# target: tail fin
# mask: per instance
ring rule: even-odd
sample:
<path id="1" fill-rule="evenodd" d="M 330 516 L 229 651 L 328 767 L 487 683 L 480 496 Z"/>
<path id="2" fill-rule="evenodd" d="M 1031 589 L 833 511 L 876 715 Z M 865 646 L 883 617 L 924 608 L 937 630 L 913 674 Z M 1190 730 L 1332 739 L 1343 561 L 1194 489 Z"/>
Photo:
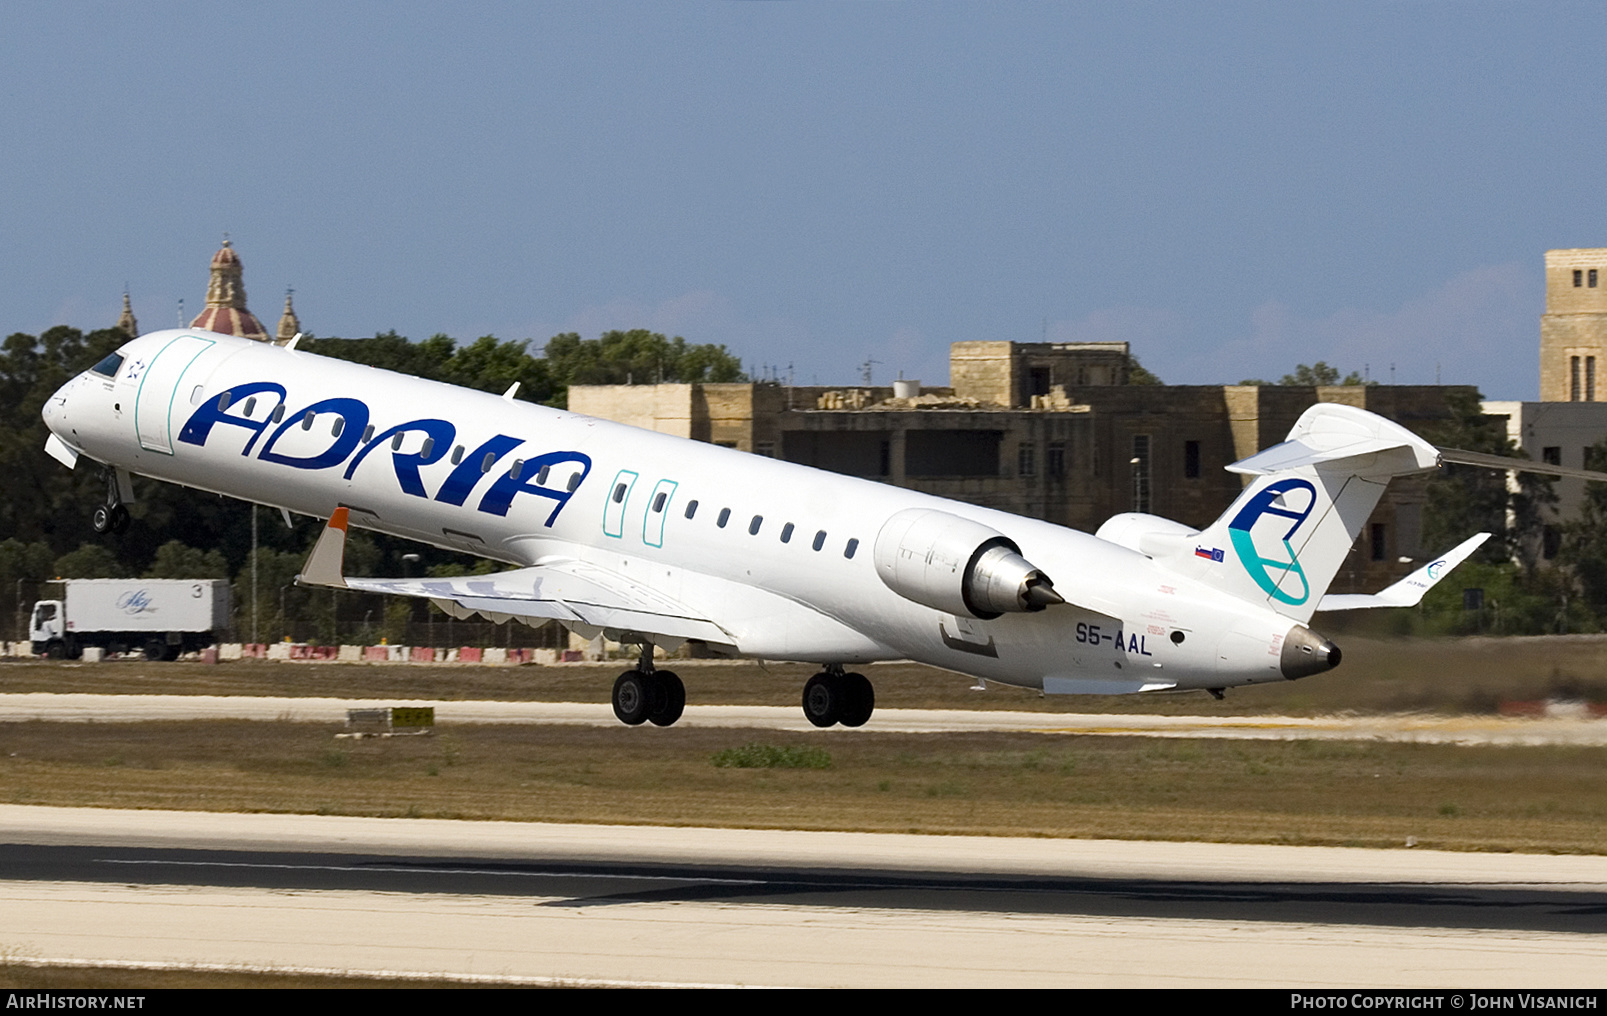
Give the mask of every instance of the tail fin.
<path id="1" fill-rule="evenodd" d="M 1229 471 L 1257 476 L 1223 516 L 1165 561 L 1172 569 L 1241 599 L 1267 603 L 1270 608 L 1300 622 L 1308 621 L 1392 478 L 1435 469 L 1439 462 L 1437 448 L 1398 425 L 1359 408 L 1322 402 L 1303 413 L 1285 442 L 1227 467 Z"/>

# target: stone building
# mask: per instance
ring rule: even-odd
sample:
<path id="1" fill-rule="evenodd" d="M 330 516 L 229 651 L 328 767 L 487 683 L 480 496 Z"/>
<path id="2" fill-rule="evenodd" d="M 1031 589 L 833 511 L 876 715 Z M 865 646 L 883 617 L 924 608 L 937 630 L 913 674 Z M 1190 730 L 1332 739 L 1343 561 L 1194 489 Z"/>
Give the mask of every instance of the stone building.
<path id="1" fill-rule="evenodd" d="M 1549 250 L 1545 253 L 1546 305 L 1541 321 L 1540 352 L 1540 402 L 1588 402 L 1607 401 L 1607 389 L 1598 389 L 1598 369 L 1607 369 L 1607 248 Z"/>
<path id="2" fill-rule="evenodd" d="M 213 257 L 205 309 L 190 322 L 191 327 L 267 342 L 270 338 L 260 320 L 246 308 L 246 294 L 243 284 L 243 264 L 226 237 L 222 247 Z"/>
<path id="3" fill-rule="evenodd" d="M 1339 402 L 1364 408 L 1418 429 L 1449 417 L 1447 395 L 1475 390 L 1448 386 L 1165 386 L 1125 384 L 1129 359 L 1125 344 L 962 342 L 951 346 L 951 388 L 914 389 L 795 387 L 766 383 L 570 387 L 569 406 L 574 411 L 1034 517 L 1089 531 L 1119 512 L 1142 511 L 1202 527 L 1217 518 L 1241 491 L 1243 480 L 1222 467 L 1283 440 L 1300 413 L 1317 401 Z M 1408 561 L 1442 549 L 1421 547 L 1424 480 L 1414 478 L 1395 483 L 1376 510 L 1336 588 L 1373 590 L 1414 568 Z"/>

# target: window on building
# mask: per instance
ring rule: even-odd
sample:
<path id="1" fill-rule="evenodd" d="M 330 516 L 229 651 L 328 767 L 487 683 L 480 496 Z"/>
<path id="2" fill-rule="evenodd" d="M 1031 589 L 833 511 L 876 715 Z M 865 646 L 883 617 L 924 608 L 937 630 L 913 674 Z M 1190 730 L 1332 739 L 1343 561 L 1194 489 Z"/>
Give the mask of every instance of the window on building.
<path id="1" fill-rule="evenodd" d="M 1201 476 L 1200 455 L 1200 441 L 1191 440 L 1185 442 L 1184 455 L 1184 465 L 1185 479 L 1197 479 Z"/>
<path id="2" fill-rule="evenodd" d="M 1018 475 L 1022 477 L 1032 477 L 1036 475 L 1036 466 L 1035 445 L 1028 443 L 1022 443 L 1018 449 Z"/>
<path id="3" fill-rule="evenodd" d="M 1581 397 L 1581 370 L 1580 357 L 1573 355 L 1570 359 L 1570 396 L 1569 401 L 1578 402 Z"/>
<path id="4" fill-rule="evenodd" d="M 1065 446 L 1063 442 L 1054 442 L 1048 446 L 1046 463 L 1049 476 L 1057 479 L 1065 476 Z"/>
<path id="5" fill-rule="evenodd" d="M 1582 286 L 1582 278 L 1583 274 L 1582 270 L 1575 269 L 1572 274 L 1573 278 L 1573 287 L 1578 288 Z"/>
<path id="6" fill-rule="evenodd" d="M 1598 270 L 1593 268 L 1588 271 L 1588 288 L 1597 288 L 1598 284 Z"/>
<path id="7" fill-rule="evenodd" d="M 1047 367 L 1032 367 L 1029 373 L 1029 396 L 1044 396 L 1050 393 L 1052 380 L 1051 369 Z"/>
<path id="8" fill-rule="evenodd" d="M 1387 561 L 1387 526 L 1382 523 L 1375 523 L 1370 526 L 1371 558 L 1374 561 Z"/>
<path id="9" fill-rule="evenodd" d="M 1561 451 L 1560 446 L 1547 446 L 1542 449 L 1542 459 L 1543 463 L 1556 466 L 1561 466 Z"/>
<path id="10" fill-rule="evenodd" d="M 1132 455 L 1130 460 L 1132 487 L 1132 511 L 1146 513 L 1151 510 L 1150 435 L 1134 435 L 1132 441 Z"/>
<path id="11" fill-rule="evenodd" d="M 1584 402 L 1595 402 L 1595 376 L 1596 358 L 1588 355 L 1585 359 L 1585 387 Z"/>

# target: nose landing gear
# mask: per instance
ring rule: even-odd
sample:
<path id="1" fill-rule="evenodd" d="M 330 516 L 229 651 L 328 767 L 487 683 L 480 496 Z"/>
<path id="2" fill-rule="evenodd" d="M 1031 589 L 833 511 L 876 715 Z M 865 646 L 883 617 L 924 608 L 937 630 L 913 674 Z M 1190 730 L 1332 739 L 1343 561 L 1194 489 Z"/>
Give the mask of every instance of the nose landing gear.
<path id="1" fill-rule="evenodd" d="M 107 493 L 106 503 L 96 506 L 92 514 L 91 523 L 96 533 L 120 535 L 128 530 L 132 517 L 123 502 L 118 480 L 113 470 L 107 469 L 106 474 Z"/>
<path id="2" fill-rule="evenodd" d="M 802 704 L 805 716 L 815 726 L 825 728 L 839 723 L 848 727 L 859 727 L 866 723 L 874 711 L 875 699 L 873 684 L 859 673 L 845 673 L 840 665 L 829 665 L 826 670 L 813 676 L 806 684 L 803 691 Z"/>
<path id="3" fill-rule="evenodd" d="M 627 725 L 638 725 L 646 721 L 662 727 L 673 725 L 683 714 L 685 703 L 685 686 L 673 671 L 655 669 L 652 660 L 652 646 L 644 643 L 640 660 L 636 668 L 622 673 L 615 682 L 612 693 L 612 706 L 617 718 Z"/>

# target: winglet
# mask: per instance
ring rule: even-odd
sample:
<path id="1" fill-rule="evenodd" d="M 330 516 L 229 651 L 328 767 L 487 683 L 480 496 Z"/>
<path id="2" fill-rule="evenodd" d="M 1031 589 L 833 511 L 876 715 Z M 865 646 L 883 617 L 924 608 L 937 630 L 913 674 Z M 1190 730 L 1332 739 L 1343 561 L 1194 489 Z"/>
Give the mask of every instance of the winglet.
<path id="1" fill-rule="evenodd" d="M 1491 537 L 1491 533 L 1478 533 L 1443 556 L 1422 567 L 1376 594 L 1341 594 L 1324 596 L 1318 607 L 1318 611 L 1331 611 L 1388 607 L 1408 607 L 1418 605 L 1426 592 L 1470 556 Z"/>
<path id="2" fill-rule="evenodd" d="M 326 526 L 309 555 L 300 574 L 296 576 L 296 584 L 345 588 L 347 584 L 342 574 L 344 551 L 347 534 L 349 511 L 345 506 L 335 508 Z"/>
<path id="3" fill-rule="evenodd" d="M 520 382 L 515 380 L 503 394 L 502 398 L 508 401 L 512 401 L 520 387 Z"/>

